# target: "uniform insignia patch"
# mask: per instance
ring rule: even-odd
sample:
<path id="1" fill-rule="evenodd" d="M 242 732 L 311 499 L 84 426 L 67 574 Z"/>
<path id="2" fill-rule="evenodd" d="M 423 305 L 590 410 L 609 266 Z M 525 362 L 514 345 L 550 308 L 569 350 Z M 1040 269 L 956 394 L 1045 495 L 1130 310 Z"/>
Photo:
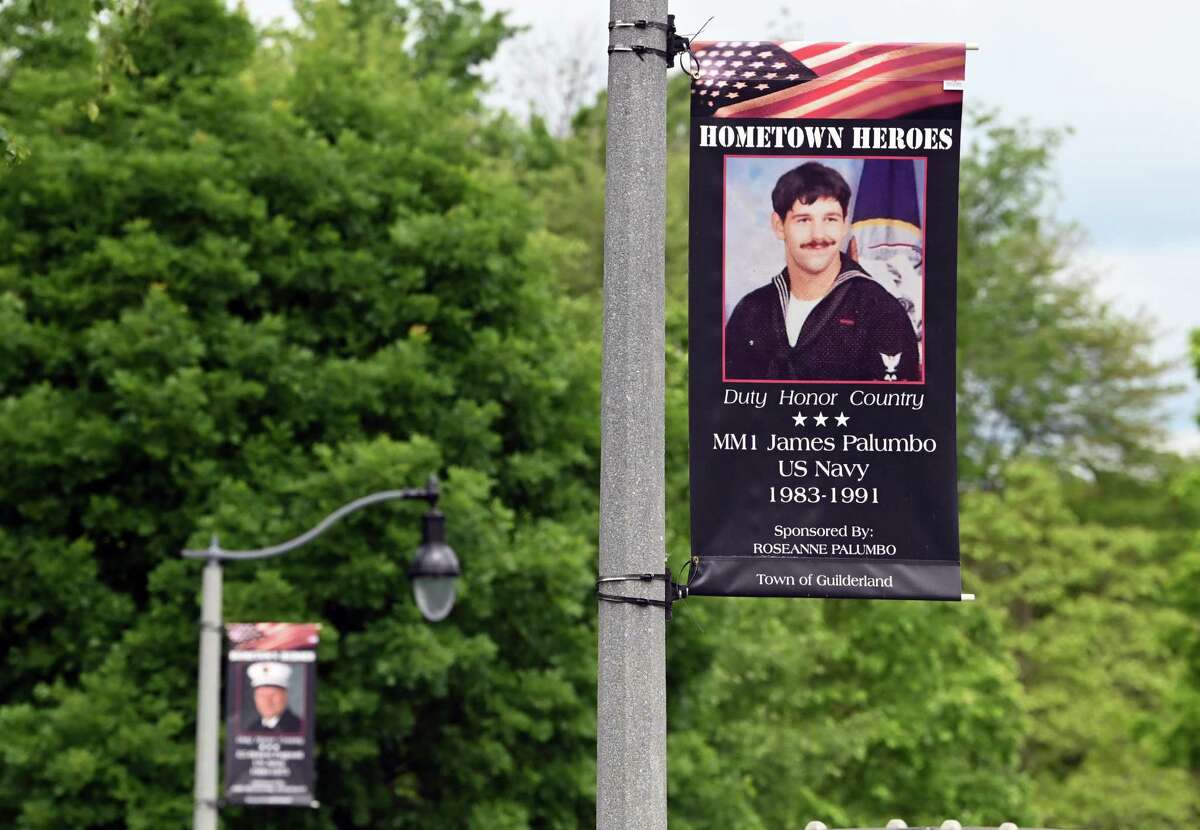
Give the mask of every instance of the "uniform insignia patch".
<path id="1" fill-rule="evenodd" d="M 884 365 L 885 373 L 884 380 L 889 381 L 896 381 L 896 372 L 903 352 L 890 355 L 879 353 Z"/>

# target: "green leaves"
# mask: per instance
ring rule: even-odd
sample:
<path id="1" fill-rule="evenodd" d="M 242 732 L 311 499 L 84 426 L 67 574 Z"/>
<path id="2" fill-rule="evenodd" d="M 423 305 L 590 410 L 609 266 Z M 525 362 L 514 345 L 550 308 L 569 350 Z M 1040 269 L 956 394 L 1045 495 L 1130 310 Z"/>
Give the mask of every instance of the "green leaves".
<path id="1" fill-rule="evenodd" d="M 963 501 L 962 529 L 965 570 L 983 601 L 1006 611 L 1005 646 L 1018 663 L 1029 727 L 1022 749 L 1022 765 L 1033 781 L 1031 805 L 1037 821 L 1046 826 L 1082 825 L 1114 829 L 1137 825 L 1176 828 L 1191 827 L 1199 805 L 1184 769 L 1170 765 L 1160 747 L 1165 723 L 1172 721 L 1170 698 L 1179 666 L 1164 636 L 1182 623 L 1180 611 L 1163 601 L 1176 556 L 1159 528 L 1088 523 L 1074 516 L 1062 482 L 1046 467 L 1026 464 L 1012 467 L 997 492 L 969 494 Z M 1092 499 L 1104 499 L 1103 490 L 1089 494 Z"/>
<path id="2" fill-rule="evenodd" d="M 0 37 L 13 52 L 0 73 L 0 147 L 9 161 L 0 195 L 0 566 L 0 824 L 19 828 L 180 827 L 190 815 L 198 568 L 176 554 L 217 534 L 227 548 L 251 548 L 295 537 L 350 498 L 442 475 L 450 539 L 464 563 L 460 599 L 451 619 L 433 628 L 419 618 L 404 571 L 418 541 L 420 505 L 387 505 L 355 515 L 295 555 L 225 569 L 225 619 L 320 620 L 319 767 L 322 810 L 302 814 L 226 809 L 226 827 L 574 828 L 594 821 L 595 557 L 604 102 L 579 113 L 565 140 L 484 115 L 477 69 L 511 28 L 476 2 L 300 2 L 301 30 L 264 36 L 219 0 L 146 4 L 120 1 L 99 24 L 85 3 L 0 5 Z M 1137 327 L 1096 302 L 1085 281 L 1061 276 L 1075 237 L 1048 210 L 1056 134 L 1037 135 L 983 115 L 977 151 L 964 160 L 959 321 L 964 551 L 977 605 L 689 600 L 670 629 L 671 810 L 678 827 L 785 827 L 817 815 L 831 823 L 1006 819 L 1104 827 L 1194 826 L 1197 727 L 1194 567 L 1166 585 L 1196 517 L 1194 470 L 1135 480 L 1114 470 L 1117 461 L 1149 462 L 1147 412 L 1163 390 Z M 686 83 L 671 84 L 668 225 L 668 548 L 676 569 L 687 560 Z M 1159 750 L 1162 731 L 1175 734 L 1176 767 Z M 1096 478 L 1065 479 L 1050 470 L 1087 466 Z M 1051 460 L 1051 467 L 1011 465 L 1022 454 Z"/>
<path id="3" fill-rule="evenodd" d="M 65 50 L 59 28 L 15 42 L 0 119 L 21 123 L 32 155 L 7 173 L 0 203 L 0 441 L 7 468 L 0 486 L 0 558 L 9 588 L 0 599 L 0 825 L 19 827 L 178 827 L 190 814 L 198 568 L 176 555 L 217 533 L 227 548 L 252 548 L 292 538 L 353 497 L 442 476 L 449 535 L 466 572 L 454 616 L 434 628 L 419 618 L 405 571 L 419 540 L 420 505 L 386 505 L 352 516 L 298 554 L 225 568 L 225 619 L 317 620 L 323 623 L 318 724 L 323 811 L 299 817 L 226 810 L 225 826 L 577 827 L 591 815 L 595 649 L 591 592 L 597 446 L 595 347 L 577 345 L 585 309 L 561 295 L 554 264 L 574 248 L 544 227 L 519 188 L 515 170 L 475 139 L 483 127 L 472 70 L 508 28 L 475 3 L 421 4 L 413 18 L 327 1 L 305 11 L 312 27 L 269 43 L 219 0 L 186 0 L 101 26 L 96 43 L 126 47 L 137 72 L 115 73 L 97 100 L 94 46 L 85 37 Z M 65 27 L 85 31 L 91 19 L 47 9 Z M 5 7 L 0 29 L 28 33 Z"/>
<path id="4" fill-rule="evenodd" d="M 1080 269 L 1077 255 L 1083 241 L 1078 230 L 1055 219 L 1051 208 L 1054 196 L 1053 161 L 1064 136 L 1061 132 L 1003 123 L 995 113 L 984 112 L 968 127 L 976 135 L 971 150 L 963 157 L 960 196 L 958 293 L 958 341 L 960 474 L 970 485 L 991 482 L 1011 459 L 1035 455 L 1098 471 L 1117 470 L 1144 462 L 1159 433 L 1154 408 L 1171 390 L 1162 377 L 1164 367 L 1149 357 L 1151 327 L 1118 312 L 1095 294 L 1093 276 Z"/>

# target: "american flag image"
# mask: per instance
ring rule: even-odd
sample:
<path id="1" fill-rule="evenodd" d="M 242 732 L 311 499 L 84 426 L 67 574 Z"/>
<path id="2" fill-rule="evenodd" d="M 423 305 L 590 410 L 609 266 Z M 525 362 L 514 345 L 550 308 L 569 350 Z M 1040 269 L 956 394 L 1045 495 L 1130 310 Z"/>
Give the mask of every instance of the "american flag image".
<path id="1" fill-rule="evenodd" d="M 946 89 L 944 81 L 963 81 L 965 74 L 965 44 L 829 43 L 746 41 L 717 41 L 692 44 L 700 72 L 692 85 L 697 114 L 731 118 L 847 118 L 876 119 L 895 118 L 927 108 L 962 102 L 962 89 Z"/>
<path id="2" fill-rule="evenodd" d="M 246 623 L 231 623 L 226 625 L 226 633 L 229 641 L 234 644 L 241 644 L 251 642 L 260 639 L 263 635 L 256 624 Z"/>
<path id="3" fill-rule="evenodd" d="M 320 625 L 313 623 L 289 623 L 265 622 L 263 623 L 226 623 L 226 631 L 228 639 L 241 650 L 268 651 L 310 648 L 318 643 Z"/>

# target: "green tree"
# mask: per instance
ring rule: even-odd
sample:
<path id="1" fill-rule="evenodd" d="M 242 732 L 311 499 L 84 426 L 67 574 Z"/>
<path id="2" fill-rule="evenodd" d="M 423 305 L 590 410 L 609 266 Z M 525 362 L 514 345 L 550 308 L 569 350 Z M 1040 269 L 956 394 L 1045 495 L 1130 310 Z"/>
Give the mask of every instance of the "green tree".
<path id="1" fill-rule="evenodd" d="M 0 446 L 7 463 L 0 491 L 0 565 L 7 576 L 0 614 L 0 825 L 19 828 L 184 826 L 190 813 L 198 568 L 176 554 L 218 532 L 229 547 L 253 547 L 290 537 L 352 497 L 443 473 L 451 539 L 465 563 L 462 602 L 450 620 L 433 628 L 419 620 L 403 573 L 417 534 L 415 507 L 380 508 L 359 515 L 300 554 L 227 569 L 226 619 L 315 619 L 326 626 L 320 651 L 320 812 L 226 813 L 227 827 L 576 827 L 590 820 L 594 770 L 594 520 L 596 349 L 576 336 L 577 303 L 558 292 L 557 271 L 575 249 L 540 225 L 479 106 L 477 68 L 508 28 L 476 2 L 416 3 L 400 18 L 331 2 L 305 4 L 301 30 L 265 41 L 221 0 L 155 3 L 143 24 L 116 17 L 90 36 L 91 16 L 59 16 L 30 31 L 0 69 L 0 114 L 20 129 L 31 155 L 7 173 L 0 199 Z M 108 91 L 94 71 L 96 55 L 117 39 L 138 71 L 114 75 Z"/>
<path id="2" fill-rule="evenodd" d="M 1072 260 L 1082 238 L 1078 230 L 1056 219 L 1053 213 L 1053 163 L 1064 133 L 1002 122 L 995 113 L 981 113 L 968 126 L 974 140 L 961 165 L 958 267 L 958 420 L 960 477 L 967 483 L 993 483 L 1008 461 L 1019 457 L 1040 456 L 1065 465 L 1098 471 L 1117 470 L 1144 463 L 1158 436 L 1156 406 L 1171 389 L 1162 379 L 1163 367 L 1149 357 L 1152 327 L 1121 314 L 1097 296 L 1092 277 Z"/>
<path id="3" fill-rule="evenodd" d="M 94 53 L 93 72 L 97 82 L 97 95 L 101 97 L 111 90 L 112 75 L 137 71 L 125 43 L 121 38 L 107 38 L 97 50 L 88 40 L 90 26 L 113 16 L 125 19 L 135 27 L 143 25 L 148 17 L 148 0 L 52 0 L 12 0 L 0 8 L 0 41 L 5 44 L 6 54 L 0 57 L 0 79 L 7 76 L 3 67 L 20 55 L 24 60 L 57 52 L 69 54 Z M 30 150 L 21 136 L 19 122 L 12 122 L 0 112 L 0 169 L 18 164 L 28 157 Z M 85 102 L 84 106 L 90 117 L 95 118 L 99 113 L 98 97 Z"/>
<path id="4" fill-rule="evenodd" d="M 777 828 L 802 826 L 816 816 L 833 826 L 880 826 L 892 817 L 933 824 L 951 815 L 973 824 L 996 824 L 1008 818 L 1024 819 L 1027 782 L 1019 770 L 1018 746 L 1025 729 L 1014 665 L 1003 648 L 999 616 L 976 606 L 777 600 L 714 600 L 697 598 L 682 609 L 672 636 L 698 618 L 712 655 L 708 670 L 691 684 L 672 710 L 672 767 L 680 763 L 676 749 L 685 749 L 683 770 L 672 769 L 672 823 L 695 828 L 719 826 L 710 819 L 716 810 L 748 809 L 754 819 L 721 826 Z M 708 787 L 726 794 L 716 809 L 710 802 Z M 687 778 L 695 766 L 704 771 L 705 780 Z"/>
<path id="5" fill-rule="evenodd" d="M 1096 294 L 1093 277 L 1074 260 L 1083 235 L 1054 216 L 1054 162 L 1065 133 L 1002 120 L 995 112 L 969 114 L 965 128 L 972 140 L 961 166 L 958 271 L 958 419 L 960 479 L 968 487 L 991 485 L 1010 460 L 1034 455 L 1103 475 L 1141 464 L 1149 470 L 1157 460 L 1153 450 L 1159 437 L 1157 405 L 1174 389 L 1163 380 L 1163 368 L 1149 356 L 1153 328 L 1120 313 Z M 577 290 L 598 293 L 602 277 L 602 202 L 598 189 L 604 172 L 604 96 L 576 116 L 573 133 L 553 151 L 540 144 L 529 185 L 541 193 L 551 226 L 567 236 L 589 240 L 589 255 L 578 258 L 568 277 Z M 668 106 L 668 325 L 674 343 L 686 344 L 689 100 L 687 78 L 677 75 L 671 84 Z"/>
<path id="6" fill-rule="evenodd" d="M 981 114 L 967 124 L 974 140 L 963 162 L 959 264 L 960 470 L 967 489 L 962 531 L 980 604 L 933 617 L 918 606 L 876 609 L 860 604 L 820 612 L 807 604 L 695 600 L 682 607 L 671 630 L 672 820 L 701 828 L 718 815 L 723 826 L 787 826 L 805 815 L 868 823 L 894 815 L 933 820 L 955 812 L 985 820 L 1053 815 L 1069 826 L 1092 820 L 1145 826 L 1138 813 L 1172 827 L 1186 821 L 1192 806 L 1179 769 L 1161 763 L 1151 724 L 1168 713 L 1163 691 L 1176 664 L 1155 638 L 1179 616 L 1156 605 L 1174 543 L 1155 519 L 1172 513 L 1151 478 L 1124 475 L 1123 464 L 1147 472 L 1166 459 L 1153 453 L 1154 407 L 1166 390 L 1142 329 L 1100 302 L 1086 274 L 1071 273 L 1078 232 L 1053 218 L 1053 162 L 1063 136 Z M 686 281 L 688 98 L 685 78 L 671 84 L 668 132 L 668 547 L 677 568 L 688 558 Z M 603 226 L 596 186 L 603 174 L 604 98 L 576 117 L 573 134 L 554 149 L 539 141 L 530 185 L 541 192 L 551 226 L 566 236 L 589 238 Z M 1045 553 L 1035 544 L 1029 576 L 1073 599 L 1033 628 L 1010 603 L 1019 555 L 1002 544 L 1030 523 L 1060 546 Z M 1012 461 L 1027 455 L 1089 475 L 1050 483 L 1027 502 L 1025 472 L 1005 473 Z M 590 255 L 576 260 L 569 279 L 579 293 L 598 293 L 602 269 L 597 236 Z M 1108 660 L 1093 660 L 1107 625 L 1137 632 Z M 1124 590 L 1083 597 L 1120 580 L 1123 556 L 1148 566 Z M 886 654 L 854 661 L 844 644 L 893 644 Z M 923 656 L 946 672 L 939 685 L 923 687 Z M 1089 729 L 1088 707 L 1106 712 L 1104 728 Z M 1098 808 L 1105 794 L 1126 792 L 1107 815 Z M 1086 549 L 1069 557 L 1062 547 L 1077 536 Z M 893 640 L 895 630 L 907 632 L 911 654 Z M 995 560 L 1012 555 L 1011 572 L 994 568 Z M 1039 508 L 1042 525 L 1020 512 Z M 828 700 L 852 701 L 839 709 Z"/>
<path id="7" fill-rule="evenodd" d="M 931 611 L 923 605 L 695 599 L 683 604 L 669 630 L 668 698 L 670 803 L 672 827 L 798 827 L 814 816 L 833 822 L 881 823 L 894 815 L 935 820 L 951 813 L 994 822 L 1023 815 L 1027 783 L 1018 768 L 1022 728 L 1016 667 L 1001 646 L 1000 616 L 947 606 Z M 667 544 L 674 570 L 688 560 L 687 287 L 689 96 L 686 78 L 674 78 L 668 99 L 667 245 Z M 537 125 L 514 152 L 526 160 L 525 183 L 538 197 L 551 227 L 563 236 L 590 241 L 586 254 L 573 260 L 565 278 L 573 290 L 597 303 L 602 275 L 603 202 L 600 191 L 605 153 L 605 98 L 576 115 L 571 136 L 557 142 Z"/>
<path id="8" fill-rule="evenodd" d="M 1182 657 L 1183 674 L 1172 696 L 1173 712 L 1166 724 L 1172 758 L 1186 767 L 1191 773 L 1194 788 L 1200 789 L 1200 599 L 1195 588 L 1200 582 L 1200 535 L 1196 532 L 1200 524 L 1200 465 L 1193 461 L 1175 480 L 1169 494 L 1191 509 L 1179 511 L 1182 516 L 1179 547 L 1182 552 L 1168 598 L 1183 616 L 1176 628 L 1166 634 L 1166 643 Z M 1191 337 L 1191 358 L 1195 370 L 1200 376 L 1200 330 L 1193 330 Z"/>
<path id="9" fill-rule="evenodd" d="M 1005 649 L 1017 658 L 1030 729 L 1022 744 L 1022 769 L 1033 779 L 1032 806 L 1035 820 L 1046 826 L 1083 826 L 1105 830 L 1134 827 L 1191 828 L 1200 820 L 1200 798 L 1184 767 L 1169 762 L 1162 748 L 1162 725 L 1172 719 L 1170 695 L 1180 676 L 1180 662 L 1162 635 L 1179 627 L 1183 616 L 1165 600 L 1177 553 L 1161 543 L 1159 529 L 1138 524 L 1114 525 L 1081 521 L 1069 507 L 1067 486 L 1042 465 L 1011 465 L 996 491 L 967 494 L 963 501 L 962 526 L 964 565 L 971 586 L 988 605 L 1004 609 L 1007 617 Z"/>

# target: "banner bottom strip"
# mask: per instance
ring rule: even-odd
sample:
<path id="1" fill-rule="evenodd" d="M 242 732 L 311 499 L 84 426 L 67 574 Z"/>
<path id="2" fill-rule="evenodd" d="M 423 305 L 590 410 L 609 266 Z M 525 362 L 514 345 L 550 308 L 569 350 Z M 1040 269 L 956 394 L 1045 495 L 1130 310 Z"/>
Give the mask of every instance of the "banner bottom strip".
<path id="1" fill-rule="evenodd" d="M 961 569 L 958 562 L 948 561 L 863 562 L 859 561 L 740 556 L 722 557 L 699 557 L 688 587 L 690 595 L 707 596 L 780 597 L 890 599 L 958 601 L 962 599 Z"/>

